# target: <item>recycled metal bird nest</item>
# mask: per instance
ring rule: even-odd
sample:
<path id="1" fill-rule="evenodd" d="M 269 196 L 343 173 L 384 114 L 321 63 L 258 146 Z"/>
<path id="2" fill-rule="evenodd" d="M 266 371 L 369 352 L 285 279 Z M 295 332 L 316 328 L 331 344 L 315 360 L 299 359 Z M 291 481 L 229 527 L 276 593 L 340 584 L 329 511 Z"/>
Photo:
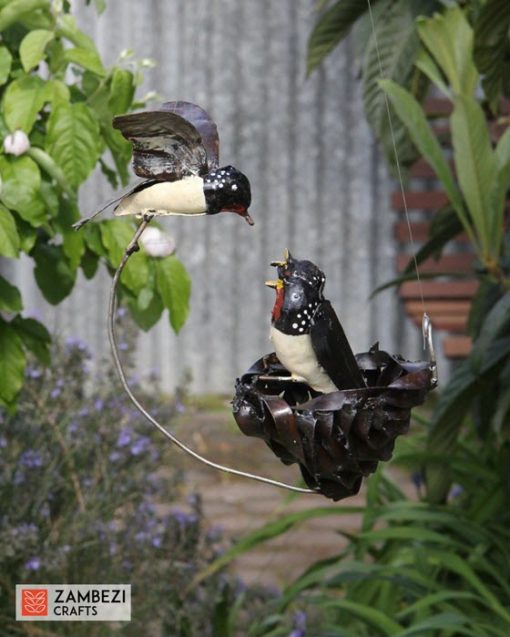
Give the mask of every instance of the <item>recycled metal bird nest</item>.
<path id="1" fill-rule="evenodd" d="M 233 408 L 234 417 L 243 434 L 263 439 L 285 465 L 298 463 L 303 477 L 308 487 L 335 501 L 358 493 L 363 478 L 375 471 L 379 462 L 391 459 L 396 437 L 407 432 L 410 424 L 411 409 L 423 403 L 426 395 L 435 385 L 433 368 L 429 362 L 411 362 L 381 350 L 375 345 L 369 352 L 356 355 L 356 360 L 366 382 L 366 387 L 319 394 L 305 384 L 283 379 L 288 373 L 273 353 L 258 360 L 237 382 Z"/>

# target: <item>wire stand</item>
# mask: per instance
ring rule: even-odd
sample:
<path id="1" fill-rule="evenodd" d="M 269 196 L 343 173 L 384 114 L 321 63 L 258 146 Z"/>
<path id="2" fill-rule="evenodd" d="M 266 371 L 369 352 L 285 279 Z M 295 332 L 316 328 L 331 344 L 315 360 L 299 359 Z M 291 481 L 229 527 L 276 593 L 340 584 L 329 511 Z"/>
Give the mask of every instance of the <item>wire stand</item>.
<path id="1" fill-rule="evenodd" d="M 299 493 L 319 495 L 317 491 L 310 489 L 298 487 L 268 478 L 238 470 L 213 462 L 202 456 L 182 442 L 161 425 L 141 404 L 130 389 L 120 358 L 116 339 L 114 322 L 116 306 L 117 287 L 123 270 L 129 258 L 139 250 L 138 240 L 152 219 L 154 215 L 144 215 L 142 220 L 126 249 L 113 278 L 109 301 L 108 322 L 108 334 L 115 366 L 119 375 L 123 388 L 138 411 L 161 433 L 171 442 L 196 460 L 212 468 L 228 474 L 254 480 L 276 487 Z"/>

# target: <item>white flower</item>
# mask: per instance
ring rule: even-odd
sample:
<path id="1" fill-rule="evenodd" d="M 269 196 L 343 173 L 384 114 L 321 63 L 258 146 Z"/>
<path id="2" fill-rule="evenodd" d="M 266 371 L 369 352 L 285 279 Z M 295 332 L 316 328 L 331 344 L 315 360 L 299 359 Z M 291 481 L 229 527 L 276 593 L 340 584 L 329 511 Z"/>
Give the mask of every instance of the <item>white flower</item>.
<path id="1" fill-rule="evenodd" d="M 165 257 L 174 253 L 176 248 L 174 240 L 169 235 L 158 228 L 154 227 L 147 227 L 140 237 L 140 242 L 149 256 L 156 257 Z"/>
<path id="2" fill-rule="evenodd" d="M 11 154 L 19 156 L 26 152 L 30 147 L 30 142 L 25 132 L 20 130 L 16 130 L 15 132 L 10 134 L 5 137 L 3 144 L 5 153 Z"/>

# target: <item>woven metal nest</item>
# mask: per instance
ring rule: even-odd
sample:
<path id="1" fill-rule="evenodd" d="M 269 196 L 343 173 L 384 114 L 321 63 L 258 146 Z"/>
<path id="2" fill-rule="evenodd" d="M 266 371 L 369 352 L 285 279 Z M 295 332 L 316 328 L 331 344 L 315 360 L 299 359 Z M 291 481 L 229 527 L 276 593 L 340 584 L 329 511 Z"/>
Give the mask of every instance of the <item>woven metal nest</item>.
<path id="1" fill-rule="evenodd" d="M 243 434 L 263 439 L 285 465 L 298 463 L 303 477 L 308 487 L 335 501 L 358 493 L 363 478 L 376 470 L 379 461 L 391 459 L 396 437 L 407 432 L 410 424 L 411 409 L 423 402 L 426 395 L 436 385 L 430 362 L 411 362 L 381 350 L 376 345 L 367 353 L 356 355 L 357 363 L 363 374 L 367 387 L 360 389 L 350 389 L 320 395 L 305 384 L 283 379 L 288 373 L 274 353 L 262 357 L 237 381 L 233 409 L 234 417 Z"/>

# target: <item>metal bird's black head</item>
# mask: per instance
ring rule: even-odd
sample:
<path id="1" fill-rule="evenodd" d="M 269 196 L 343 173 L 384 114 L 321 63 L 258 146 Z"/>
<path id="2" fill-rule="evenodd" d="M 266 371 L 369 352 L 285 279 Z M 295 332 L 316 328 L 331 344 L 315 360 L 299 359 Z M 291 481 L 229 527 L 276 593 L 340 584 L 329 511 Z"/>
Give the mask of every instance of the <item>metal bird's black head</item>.
<path id="1" fill-rule="evenodd" d="M 207 214 L 215 214 L 221 212 L 233 212 L 243 216 L 250 225 L 255 224 L 247 211 L 251 203 L 251 190 L 248 178 L 242 173 L 232 166 L 226 166 L 214 170 L 208 173 L 204 178 L 204 191 L 207 207 Z"/>
<path id="2" fill-rule="evenodd" d="M 309 333 L 316 310 L 324 299 L 323 292 L 325 281 L 325 274 L 311 261 L 294 259 L 287 250 L 284 261 L 275 262 L 271 263 L 278 268 L 278 281 L 267 281 L 265 284 L 276 289 L 276 299 L 272 314 L 273 325 L 283 333 L 297 335 Z"/>

